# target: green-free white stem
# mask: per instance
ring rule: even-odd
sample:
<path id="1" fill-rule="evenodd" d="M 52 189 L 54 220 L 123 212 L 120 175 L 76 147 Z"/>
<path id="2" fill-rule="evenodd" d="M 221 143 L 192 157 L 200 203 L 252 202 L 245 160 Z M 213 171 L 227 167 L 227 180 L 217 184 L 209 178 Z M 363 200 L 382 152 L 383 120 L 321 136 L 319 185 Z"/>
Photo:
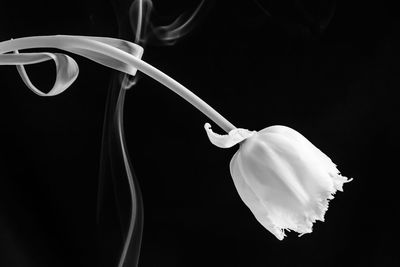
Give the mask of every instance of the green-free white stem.
<path id="1" fill-rule="evenodd" d="M 88 39 L 83 36 L 71 36 L 58 35 L 54 36 L 47 36 L 27 37 L 9 40 L 0 43 L 0 54 L 11 52 L 17 50 L 33 48 L 55 48 L 69 51 L 71 47 L 80 48 L 88 50 L 88 49 L 117 59 L 129 65 L 133 66 L 142 72 L 151 77 L 175 92 L 202 112 L 228 133 L 230 131 L 236 128 L 236 127 L 210 106 L 205 102 L 185 87 L 167 75 L 151 65 L 137 58 L 132 55 L 114 47 L 97 41 Z"/>

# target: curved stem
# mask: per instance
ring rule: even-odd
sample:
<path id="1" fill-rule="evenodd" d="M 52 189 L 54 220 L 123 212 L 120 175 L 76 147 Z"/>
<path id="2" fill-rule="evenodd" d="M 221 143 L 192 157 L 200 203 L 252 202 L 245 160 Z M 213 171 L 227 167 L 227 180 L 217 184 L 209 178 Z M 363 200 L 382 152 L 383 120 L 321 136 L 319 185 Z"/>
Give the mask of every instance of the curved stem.
<path id="1" fill-rule="evenodd" d="M 167 75 L 151 65 L 121 50 L 109 45 L 97 41 L 82 37 L 72 36 L 58 35 L 54 36 L 25 37 L 6 41 L 0 43 L 0 53 L 4 53 L 22 49 L 35 48 L 41 48 L 45 47 L 52 48 L 56 48 L 73 52 L 69 47 L 80 48 L 84 50 L 90 50 L 110 56 L 136 68 L 142 72 L 156 80 L 176 93 L 197 108 L 212 120 L 225 131 L 228 132 L 236 128 L 236 127 L 210 106 L 205 102 L 185 87 Z"/>

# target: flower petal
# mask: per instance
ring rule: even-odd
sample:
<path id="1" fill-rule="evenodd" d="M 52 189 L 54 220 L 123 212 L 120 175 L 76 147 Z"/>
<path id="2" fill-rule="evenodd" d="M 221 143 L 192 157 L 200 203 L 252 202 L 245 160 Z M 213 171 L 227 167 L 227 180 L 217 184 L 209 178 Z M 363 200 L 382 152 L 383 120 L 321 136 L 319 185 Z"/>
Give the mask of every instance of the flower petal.
<path id="1" fill-rule="evenodd" d="M 284 126 L 272 126 L 264 129 L 260 132 L 261 134 L 266 133 L 275 133 L 280 135 L 285 136 L 287 141 L 292 141 L 295 146 L 302 150 L 298 152 L 304 151 L 303 156 L 308 161 L 314 160 L 312 168 L 313 172 L 314 171 L 318 170 L 323 172 L 325 177 L 332 183 L 332 187 L 329 191 L 333 194 L 337 191 L 336 190 L 342 191 L 343 182 L 344 183 L 352 181 L 352 179 L 342 176 L 336 166 L 328 156 L 315 146 L 311 142 L 298 132 L 288 127 Z"/>
<path id="2" fill-rule="evenodd" d="M 239 165 L 237 158 L 240 154 L 239 150 L 233 157 L 230 163 L 230 170 L 233 181 L 239 195 L 242 200 L 251 211 L 260 224 L 276 236 L 279 240 L 283 240 L 284 236 L 284 232 L 273 224 L 269 217 L 268 211 L 265 206 L 263 202 L 258 197 L 247 183 L 245 178 Z"/>
<path id="3" fill-rule="evenodd" d="M 349 181 L 346 177 L 341 176 L 334 163 L 302 135 L 294 130 L 283 126 L 272 126 L 261 131 L 241 144 L 240 148 L 233 160 L 240 171 L 232 172 L 233 179 L 243 179 L 265 209 L 263 214 L 267 214 L 271 224 L 280 231 L 287 229 L 293 230 L 302 234 L 311 232 L 313 223 L 317 220 L 324 221 L 324 215 L 328 208 L 328 203 L 337 190 L 341 189 L 343 183 Z M 253 213 L 260 207 L 246 203 Z"/>
<path id="4" fill-rule="evenodd" d="M 264 155 L 256 150 L 248 154 L 243 147 L 240 152 L 237 158 L 237 163 L 245 180 L 264 207 L 266 213 L 267 213 L 272 224 L 280 231 L 287 229 L 297 230 L 303 217 L 303 212 L 309 199 L 307 192 L 303 192 L 306 199 L 301 201 L 302 195 L 299 196 L 298 190 L 305 190 L 299 184 L 295 186 L 299 188 L 293 188 L 291 182 L 298 182 L 296 177 L 289 165 L 284 163 L 284 161 L 279 159 L 277 155 L 269 150 L 268 155 Z M 248 145 L 247 142 L 252 140 L 247 140 L 242 146 Z M 248 207 L 253 211 L 254 207 Z"/>

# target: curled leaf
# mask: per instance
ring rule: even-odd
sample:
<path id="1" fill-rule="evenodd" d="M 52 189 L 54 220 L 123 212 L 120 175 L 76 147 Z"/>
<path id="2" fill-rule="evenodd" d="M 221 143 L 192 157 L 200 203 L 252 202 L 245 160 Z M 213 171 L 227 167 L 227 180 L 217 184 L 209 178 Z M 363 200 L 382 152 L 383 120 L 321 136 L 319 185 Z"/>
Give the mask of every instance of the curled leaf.
<path id="1" fill-rule="evenodd" d="M 61 93 L 67 89 L 76 79 L 79 72 L 79 68 L 75 60 L 68 56 L 63 54 L 57 53 L 27 53 L 19 54 L 17 50 L 14 54 L 0 55 L 0 62 L 5 62 L 6 61 L 13 64 L 21 64 L 16 66 L 18 71 L 22 79 L 26 86 L 39 96 L 54 96 Z M 56 67 L 56 79 L 54 84 L 51 90 L 47 93 L 43 92 L 34 86 L 30 80 L 28 75 L 23 65 L 40 63 L 49 60 L 54 60 Z"/>
<path id="2" fill-rule="evenodd" d="M 87 58 L 98 63 L 111 68 L 128 74 L 133 76 L 137 73 L 137 68 L 115 56 L 115 49 L 129 54 L 139 58 L 143 55 L 143 48 L 133 43 L 119 39 L 104 37 L 76 36 L 61 35 L 51 36 L 28 37 L 6 41 L 0 43 L 0 65 L 16 65 L 18 71 L 22 79 L 29 89 L 41 96 L 53 96 L 61 93 L 67 89 L 76 79 L 79 72 L 79 68 L 76 61 L 69 56 L 61 53 L 48 53 L 44 52 L 32 53 L 19 53 L 17 50 L 33 48 L 55 48 L 64 50 Z M 25 70 L 24 65 L 44 62 L 50 60 L 54 60 L 56 67 L 56 79 L 53 88 L 47 93 L 45 93 L 34 86 Z M 13 50 L 14 54 L 3 54 Z"/>

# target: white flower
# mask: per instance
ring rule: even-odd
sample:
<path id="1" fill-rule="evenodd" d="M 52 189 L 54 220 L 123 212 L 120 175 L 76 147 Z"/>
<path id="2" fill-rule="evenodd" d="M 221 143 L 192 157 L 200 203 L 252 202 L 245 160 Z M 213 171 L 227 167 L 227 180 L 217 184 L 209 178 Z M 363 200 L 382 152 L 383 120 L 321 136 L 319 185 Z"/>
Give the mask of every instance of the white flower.
<path id="1" fill-rule="evenodd" d="M 312 232 L 312 225 L 317 220 L 324 221 L 324 215 L 328 208 L 328 201 L 332 199 L 337 190 L 342 191 L 343 183 L 352 181 L 341 175 L 333 162 L 329 158 L 298 132 L 288 127 L 282 126 L 274 126 L 268 127 L 258 132 L 252 132 L 242 129 L 234 129 L 227 135 L 223 136 L 213 133 L 210 125 L 206 123 L 205 127 L 211 142 L 220 147 L 230 147 L 240 142 L 240 148 L 233 157 L 230 164 L 230 170 L 236 188 L 241 198 L 262 225 L 281 241 L 285 235 L 284 230 L 293 230 L 301 234 Z M 238 142 L 232 142 L 233 137 Z M 237 136 L 242 136 L 241 140 Z"/>

